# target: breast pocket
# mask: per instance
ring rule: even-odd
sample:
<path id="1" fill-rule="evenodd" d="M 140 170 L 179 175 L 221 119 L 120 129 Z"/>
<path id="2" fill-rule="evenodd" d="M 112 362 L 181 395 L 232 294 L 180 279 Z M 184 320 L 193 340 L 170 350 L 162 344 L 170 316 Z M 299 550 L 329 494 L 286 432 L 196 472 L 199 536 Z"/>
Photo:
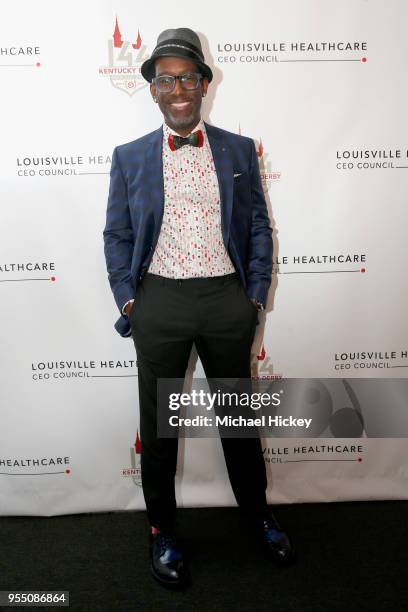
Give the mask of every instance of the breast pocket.
<path id="1" fill-rule="evenodd" d="M 246 171 L 234 170 L 234 176 L 233 174 L 234 181 L 234 185 L 237 184 L 241 183 L 243 181 L 247 181 L 249 177 L 248 178 L 248 174 Z"/>
<path id="2" fill-rule="evenodd" d="M 247 172 L 239 172 L 238 170 L 234 172 L 233 186 L 234 200 L 234 205 L 250 207 L 250 185 L 249 176 Z"/>

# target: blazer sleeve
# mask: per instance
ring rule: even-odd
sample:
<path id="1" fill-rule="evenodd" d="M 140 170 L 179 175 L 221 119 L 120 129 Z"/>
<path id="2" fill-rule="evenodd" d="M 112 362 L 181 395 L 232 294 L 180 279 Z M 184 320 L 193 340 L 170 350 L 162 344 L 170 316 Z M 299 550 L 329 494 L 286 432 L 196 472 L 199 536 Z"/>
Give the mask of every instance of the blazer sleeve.
<path id="1" fill-rule="evenodd" d="M 251 183 L 251 195 L 252 215 L 248 258 L 247 271 L 247 292 L 249 296 L 266 305 L 268 291 L 271 283 L 273 246 L 272 232 L 259 169 L 259 165 L 254 142 L 251 141 L 250 175 Z"/>
<path id="2" fill-rule="evenodd" d="M 126 182 L 121 168 L 117 148 L 113 151 L 110 175 L 110 181 L 105 228 L 103 232 L 105 256 L 109 282 L 117 305 L 120 311 L 126 302 L 134 297 L 134 290 L 131 272 L 131 267 L 134 245 L 134 237 L 130 215 Z"/>

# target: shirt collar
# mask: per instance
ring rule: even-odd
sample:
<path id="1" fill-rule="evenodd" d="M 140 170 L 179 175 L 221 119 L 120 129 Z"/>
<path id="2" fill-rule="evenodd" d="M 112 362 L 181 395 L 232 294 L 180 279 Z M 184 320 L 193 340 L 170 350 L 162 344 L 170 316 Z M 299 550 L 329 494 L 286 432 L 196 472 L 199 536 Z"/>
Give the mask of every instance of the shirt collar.
<path id="1" fill-rule="evenodd" d="M 167 141 L 168 136 L 171 134 L 181 136 L 177 132 L 172 129 L 165 123 L 163 123 L 163 129 L 164 137 Z M 199 130 L 201 130 L 205 136 L 206 130 L 205 132 L 205 127 L 203 119 L 200 119 L 200 120 L 196 126 L 190 133 L 193 133 Z"/>

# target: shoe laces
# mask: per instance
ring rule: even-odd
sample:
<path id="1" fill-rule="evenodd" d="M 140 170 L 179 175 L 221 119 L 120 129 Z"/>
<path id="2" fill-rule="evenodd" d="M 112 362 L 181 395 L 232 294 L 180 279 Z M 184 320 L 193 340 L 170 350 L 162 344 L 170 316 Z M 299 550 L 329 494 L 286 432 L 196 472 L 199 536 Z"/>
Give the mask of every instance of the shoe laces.
<path id="1" fill-rule="evenodd" d="M 163 532 L 159 532 L 157 536 L 160 549 L 160 555 L 164 554 L 167 549 L 175 547 L 176 541 L 174 534 Z"/>

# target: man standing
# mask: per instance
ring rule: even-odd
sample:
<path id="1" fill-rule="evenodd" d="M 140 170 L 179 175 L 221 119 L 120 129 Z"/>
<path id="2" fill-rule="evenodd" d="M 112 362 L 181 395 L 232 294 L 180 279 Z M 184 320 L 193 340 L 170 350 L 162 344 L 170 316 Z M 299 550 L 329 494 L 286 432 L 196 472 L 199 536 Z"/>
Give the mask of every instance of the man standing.
<path id="1" fill-rule="evenodd" d="M 110 284 L 121 315 L 115 326 L 122 336 L 132 335 L 137 353 L 140 413 L 142 484 L 151 531 L 151 569 L 154 577 L 164 585 L 179 586 L 187 583 L 189 574 L 175 537 L 176 502 L 174 480 L 176 471 L 178 440 L 157 438 L 157 380 L 161 378 L 184 378 L 192 345 L 195 344 L 207 378 L 251 378 L 250 358 L 259 310 L 264 308 L 271 280 L 272 258 L 271 230 L 260 177 L 256 151 L 252 140 L 208 125 L 200 117 L 201 104 L 213 75 L 206 63 L 198 36 L 189 28 L 162 31 L 150 59 L 144 62 L 140 72 L 150 84 L 151 95 L 163 114 L 164 124 L 157 130 L 132 142 L 116 147 L 113 154 L 105 233 L 105 254 Z M 266 500 L 266 472 L 259 438 L 221 438 L 229 477 L 238 505 L 257 527 L 268 552 L 279 565 L 293 561 L 293 551 L 289 540 L 268 508 Z"/>

